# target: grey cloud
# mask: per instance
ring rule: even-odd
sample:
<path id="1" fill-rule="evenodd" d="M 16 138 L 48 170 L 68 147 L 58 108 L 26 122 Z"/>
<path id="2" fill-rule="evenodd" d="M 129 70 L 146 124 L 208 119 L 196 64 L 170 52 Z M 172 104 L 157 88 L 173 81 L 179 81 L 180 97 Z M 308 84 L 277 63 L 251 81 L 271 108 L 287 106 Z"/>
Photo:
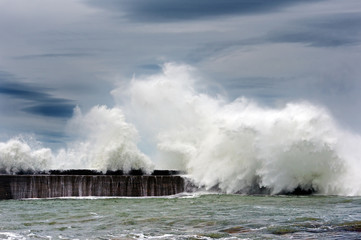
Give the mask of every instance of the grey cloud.
<path id="1" fill-rule="evenodd" d="M 360 44 L 361 27 L 361 16 L 359 13 L 355 14 L 347 14 L 327 15 L 329 16 L 305 20 L 301 22 L 296 22 L 292 28 L 286 30 L 274 31 L 269 33 L 266 37 L 266 41 L 284 43 L 288 42 L 293 43 L 301 43 L 315 47 L 334 47 Z"/>
<path id="2" fill-rule="evenodd" d="M 226 86 L 231 89 L 233 88 L 250 89 L 267 89 L 274 88 L 275 86 L 275 82 L 279 82 L 282 80 L 278 79 L 259 77 L 247 77 L 249 78 L 244 78 L 232 79 L 226 82 L 225 85 Z"/>
<path id="3" fill-rule="evenodd" d="M 160 64 L 143 64 L 145 65 L 140 65 L 139 68 L 142 69 L 156 71 L 160 71 L 162 67 L 161 66 Z"/>
<path id="4" fill-rule="evenodd" d="M 192 50 L 187 56 L 187 58 L 190 62 L 195 63 L 222 52 L 231 51 L 233 47 L 239 49 L 243 47 L 273 43 L 299 43 L 311 47 L 330 47 L 353 46 L 361 43 L 361 14 L 353 13 L 355 14 L 331 14 L 321 17 L 316 17 L 294 21 L 291 22 L 287 25 L 279 28 L 259 37 L 248 38 L 230 41 L 215 41 L 200 45 Z"/>
<path id="5" fill-rule="evenodd" d="M 66 143 L 70 138 L 65 133 L 61 131 L 57 131 L 52 128 L 51 130 L 47 130 L 43 129 L 38 129 L 34 132 L 36 135 L 36 139 L 42 143 L 45 144 L 44 147 L 48 147 L 56 149 L 65 148 L 66 148 L 67 144 Z M 63 128 L 58 128 L 61 129 Z"/>
<path id="6" fill-rule="evenodd" d="M 72 100 L 61 98 L 57 98 L 47 92 L 51 90 L 49 89 L 43 88 L 22 83 L 17 78 L 10 74 L 5 72 L 0 72 L 0 94 L 6 95 L 12 98 L 23 100 L 27 100 L 30 106 L 20 109 L 25 112 L 44 116 L 55 117 L 71 117 L 73 109 L 75 105 Z"/>
<path id="7" fill-rule="evenodd" d="M 239 48 L 239 47 L 252 45 L 263 44 L 265 43 L 265 39 L 262 37 L 258 38 L 251 38 L 238 40 L 226 41 L 218 41 L 210 42 L 205 44 L 199 45 L 191 51 L 189 53 L 186 57 L 187 60 L 192 63 L 196 63 L 204 59 L 206 59 L 221 52 L 229 50 L 233 48 Z"/>
<path id="8" fill-rule="evenodd" d="M 117 11 L 123 13 L 129 19 L 137 21 L 159 22 L 166 21 L 178 21 L 218 17 L 228 15 L 245 14 L 249 14 L 274 11 L 286 6 L 300 3 L 311 2 L 316 2 L 309 0 L 296 0 L 292 1 L 286 0 L 275 0 L 271 1 L 267 0 L 259 0 L 255 1 L 251 0 L 195 0 L 184 0 L 180 1 L 176 0 L 152 0 L 154 1 L 144 0 L 137 1 L 129 0 L 125 0 L 121 1 L 117 0 L 103 0 L 105 1 L 87 0 L 88 3 L 94 6 L 113 11 Z"/>
<path id="9" fill-rule="evenodd" d="M 49 53 L 45 54 L 39 54 L 27 55 L 15 57 L 15 59 L 24 60 L 28 60 L 46 58 L 65 58 L 82 57 L 87 57 L 91 56 L 91 54 L 85 53 Z"/>
<path id="10" fill-rule="evenodd" d="M 269 40 L 273 42 L 281 42 L 286 43 L 284 42 L 295 43 L 303 43 L 309 46 L 318 47 L 335 47 L 347 45 L 354 45 L 360 43 L 359 39 L 350 38 L 344 37 L 343 36 L 330 38 L 326 33 L 325 35 L 314 33 L 316 32 L 302 32 L 304 33 L 298 32 L 300 33 L 287 33 L 275 34 L 274 36 L 270 36 Z"/>
<path id="11" fill-rule="evenodd" d="M 284 91 L 285 87 L 283 86 L 286 84 L 286 80 L 282 78 L 277 78 L 255 77 L 242 77 L 235 79 L 229 79 L 222 84 L 228 89 L 229 97 L 233 99 L 240 97 L 238 96 L 243 96 L 248 97 L 252 99 L 256 98 L 260 102 L 265 105 L 271 105 L 275 104 L 275 100 L 281 96 L 285 99 L 289 97 L 289 92 Z"/>

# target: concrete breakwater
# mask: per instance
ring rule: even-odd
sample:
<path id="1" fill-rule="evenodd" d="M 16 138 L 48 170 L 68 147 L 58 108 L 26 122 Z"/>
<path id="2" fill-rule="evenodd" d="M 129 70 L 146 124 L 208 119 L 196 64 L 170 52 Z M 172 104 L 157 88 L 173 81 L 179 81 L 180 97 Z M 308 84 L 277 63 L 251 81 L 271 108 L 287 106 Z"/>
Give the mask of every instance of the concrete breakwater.
<path id="1" fill-rule="evenodd" d="M 183 178 L 174 171 L 156 171 L 149 175 L 144 175 L 137 170 L 125 175 L 121 172 L 109 172 L 103 174 L 89 170 L 69 170 L 67 171 L 55 171 L 46 173 L 34 174 L 25 173 L 17 175 L 0 174 L 0 199 L 46 198 L 67 197 L 102 196 L 131 196 L 135 197 L 150 196 L 163 196 L 172 195 L 183 192 L 185 188 L 185 183 Z"/>

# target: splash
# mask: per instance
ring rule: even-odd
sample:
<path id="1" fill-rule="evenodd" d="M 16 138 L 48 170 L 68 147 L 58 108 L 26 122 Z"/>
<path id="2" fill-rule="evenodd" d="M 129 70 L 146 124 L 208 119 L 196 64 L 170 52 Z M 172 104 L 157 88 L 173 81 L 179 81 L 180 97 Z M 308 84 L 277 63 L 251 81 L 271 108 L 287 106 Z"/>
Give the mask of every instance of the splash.
<path id="1" fill-rule="evenodd" d="M 207 95 L 207 89 L 200 87 L 202 83 L 195 70 L 188 66 L 168 63 L 163 66 L 163 71 L 155 75 L 135 78 L 127 85 L 114 89 L 112 93 L 116 103 L 116 107 L 96 106 L 84 115 L 79 108 L 75 109 L 73 118 L 68 123 L 68 132 L 74 140 L 67 147 L 54 154 L 48 149 L 41 149 L 34 150 L 25 142 L 13 140 L 0 144 L 0 169 L 10 172 L 38 169 L 70 169 L 82 168 L 95 169 L 100 171 L 142 169 L 146 172 L 151 172 L 154 168 L 184 170 L 195 185 L 209 189 L 217 189 L 226 193 L 249 193 L 256 188 L 266 188 L 273 194 L 293 191 L 298 188 L 306 190 L 312 189 L 322 194 L 351 195 L 361 195 L 360 177 L 361 137 L 340 128 L 326 109 L 307 102 L 291 102 L 279 108 L 272 108 L 261 106 L 252 100 L 241 97 L 231 102 L 221 96 Z M 141 144 L 151 152 L 153 161 L 138 149 L 139 138 L 138 130 L 141 138 Z"/>
<path id="2" fill-rule="evenodd" d="M 134 169 L 141 169 L 144 173 L 149 173 L 153 171 L 154 165 L 147 156 L 140 152 L 136 145 L 138 134 L 134 126 L 126 122 L 121 109 L 117 108 L 110 109 L 104 106 L 95 106 L 87 113 L 83 115 L 79 107 L 75 108 L 73 117 L 68 124 L 68 133 L 75 140 L 69 143 L 67 148 L 59 150 L 57 153 L 53 153 L 50 149 L 39 146 L 34 147 L 28 141 L 15 138 L 5 143 L 0 143 L 0 171 L 7 173 L 32 172 L 46 171 L 52 169 L 90 169 L 105 172 L 109 170 L 113 171 L 120 170 L 127 172 Z"/>
<path id="3" fill-rule="evenodd" d="M 61 150 L 55 159 L 53 166 L 58 169 L 78 169 L 82 168 L 99 170 L 104 172 L 108 170 L 121 170 L 128 172 L 133 169 L 141 169 L 145 172 L 150 173 L 154 168 L 153 164 L 147 156 L 140 152 L 136 145 L 138 134 L 134 126 L 126 122 L 122 110 L 116 107 L 110 109 L 105 106 L 94 106 L 87 114 L 83 115 L 79 107 L 75 109 L 73 118 L 68 122 L 68 132 L 76 138 L 75 142 L 70 143 L 67 149 Z"/>
<path id="4" fill-rule="evenodd" d="M 254 187 L 270 189 L 273 194 L 292 191 L 298 187 L 305 189 L 313 189 L 320 193 L 325 194 L 360 195 L 361 191 L 359 184 L 360 156 L 361 141 L 359 136 L 341 130 L 334 121 L 326 109 L 306 102 L 290 103 L 281 108 L 273 109 L 260 106 L 256 103 L 245 98 L 240 98 L 230 103 L 221 97 L 214 97 L 196 90 L 198 81 L 191 67 L 165 63 L 162 74 L 132 80 L 127 93 L 128 100 L 120 97 L 125 95 L 123 90 L 117 89 L 112 92 L 119 101 L 126 102 L 125 107 L 130 117 L 144 134 L 157 146 L 156 160 L 158 167 L 172 169 L 177 168 L 186 171 L 195 184 L 209 188 L 217 187 L 225 193 L 248 192 Z M 128 111 L 134 108 L 138 111 Z"/>
<path id="5" fill-rule="evenodd" d="M 34 172 L 46 170 L 48 169 L 52 156 L 51 150 L 47 148 L 32 148 L 23 138 L 19 137 L 10 140 L 6 142 L 0 142 L 0 172 L 10 174 L 22 172 Z"/>

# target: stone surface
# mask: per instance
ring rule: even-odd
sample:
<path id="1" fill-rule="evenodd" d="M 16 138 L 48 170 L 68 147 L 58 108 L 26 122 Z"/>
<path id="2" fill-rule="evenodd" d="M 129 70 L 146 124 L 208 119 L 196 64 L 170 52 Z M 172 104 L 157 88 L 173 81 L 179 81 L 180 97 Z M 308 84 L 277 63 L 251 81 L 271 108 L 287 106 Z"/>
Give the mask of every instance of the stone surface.
<path id="1" fill-rule="evenodd" d="M 184 191 L 184 180 L 181 176 L 175 175 L 71 175 L 38 174 L 34 175 L 0 175 L 0 199 L 44 198 L 67 197 L 98 196 L 133 196 L 137 197 L 146 196 L 165 196 L 180 193 Z"/>

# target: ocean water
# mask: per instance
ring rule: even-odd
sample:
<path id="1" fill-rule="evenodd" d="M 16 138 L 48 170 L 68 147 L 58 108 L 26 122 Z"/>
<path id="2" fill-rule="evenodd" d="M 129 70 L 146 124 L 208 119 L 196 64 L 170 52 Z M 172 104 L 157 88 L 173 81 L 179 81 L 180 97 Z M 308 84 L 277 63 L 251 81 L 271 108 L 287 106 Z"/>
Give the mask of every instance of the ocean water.
<path id="1" fill-rule="evenodd" d="M 147 198 L 83 198 L 12 200 L 0 201 L 0 239 L 361 239 L 361 197 L 319 196 L 259 196 L 224 194 L 194 194 L 192 195 L 180 195 L 169 197 Z"/>
<path id="2" fill-rule="evenodd" d="M 300 100 L 268 106 L 242 96 L 230 100 L 225 93 L 209 90 L 209 81 L 203 78 L 190 66 L 169 63 L 164 65 L 162 71 L 156 75 L 135 77 L 127 84 L 119 85 L 111 92 L 114 98 L 114 107 L 96 105 L 87 111 L 75 107 L 73 117 L 67 122 L 65 134 L 69 140 L 63 149 L 49 149 L 35 139 L 20 135 L 0 143 L 0 173 L 15 174 L 23 171 L 30 172 L 45 171 L 51 169 L 89 169 L 101 171 L 140 169 L 149 174 L 155 169 L 179 170 L 185 173 L 194 186 L 206 191 L 218 189 L 220 194 L 197 194 L 158 198 L 119 198 L 8 200 L 0 202 L 0 239 L 361 239 L 361 135 L 340 125 L 328 109 L 305 100 Z M 303 197 L 278 195 L 296 190 L 312 190 L 318 195 Z M 257 188 L 269 190 L 269 196 L 238 195 L 234 193 L 250 194 Z"/>

